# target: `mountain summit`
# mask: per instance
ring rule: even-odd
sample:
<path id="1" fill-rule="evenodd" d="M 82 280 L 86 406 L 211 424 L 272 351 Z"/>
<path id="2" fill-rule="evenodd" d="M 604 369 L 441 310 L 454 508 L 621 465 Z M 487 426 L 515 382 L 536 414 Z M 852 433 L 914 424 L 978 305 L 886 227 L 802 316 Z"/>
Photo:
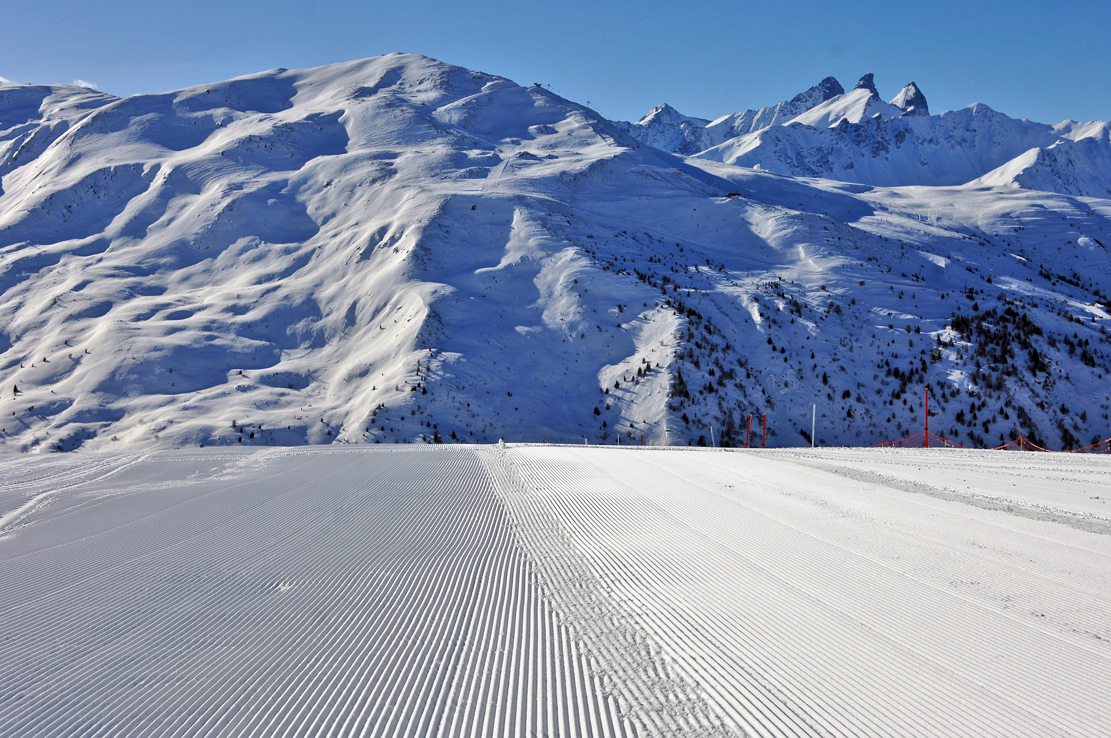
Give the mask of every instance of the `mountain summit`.
<path id="1" fill-rule="evenodd" d="M 869 72 L 860 78 L 854 87 L 854 90 L 866 90 L 874 96 L 878 97 L 878 92 L 875 86 L 873 73 Z"/>
<path id="2" fill-rule="evenodd" d="M 702 132 L 709 121 L 683 115 L 666 103 L 658 106 L 648 113 L 639 122 L 625 129 L 637 132 L 636 138 L 643 143 L 664 150 L 684 150 L 692 153 L 702 148 Z"/>
<path id="3" fill-rule="evenodd" d="M 844 89 L 834 77 L 826 77 L 818 84 L 792 98 L 787 104 L 793 110 L 797 109 L 797 115 L 835 97 L 844 94 Z"/>
<path id="4" fill-rule="evenodd" d="M 891 102 L 891 104 L 905 111 L 905 115 L 929 116 L 928 105 L 924 95 L 912 80 L 900 92 Z"/>

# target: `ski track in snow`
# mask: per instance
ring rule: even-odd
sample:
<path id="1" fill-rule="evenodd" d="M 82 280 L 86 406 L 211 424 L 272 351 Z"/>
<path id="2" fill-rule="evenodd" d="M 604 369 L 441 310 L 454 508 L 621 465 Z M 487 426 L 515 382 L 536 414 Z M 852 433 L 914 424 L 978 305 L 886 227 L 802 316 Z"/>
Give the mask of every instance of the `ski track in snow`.
<path id="1" fill-rule="evenodd" d="M 1111 460 L 1034 454 L 909 450 L 731 451 L 536 445 L 470 447 L 184 451 L 137 455 L 0 458 L 4 518 L 17 517 L 0 538 L 0 735 L 651 736 L 655 735 L 850 736 L 1098 736 L 1111 722 L 1111 521 L 1101 501 Z"/>

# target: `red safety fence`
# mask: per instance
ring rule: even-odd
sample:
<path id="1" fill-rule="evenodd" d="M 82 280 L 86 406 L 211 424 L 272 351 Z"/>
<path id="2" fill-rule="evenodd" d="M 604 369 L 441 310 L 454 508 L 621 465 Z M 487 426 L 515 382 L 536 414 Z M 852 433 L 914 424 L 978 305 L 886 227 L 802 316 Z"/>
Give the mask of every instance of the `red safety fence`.
<path id="1" fill-rule="evenodd" d="M 950 440 L 929 430 L 929 400 L 930 392 L 927 387 L 924 391 L 924 430 L 909 436 L 893 441 L 885 441 L 875 444 L 874 448 L 971 448 Z M 1021 434 L 1018 438 L 993 448 L 992 450 L 1027 451 L 1065 453 L 1111 453 L 1111 437 L 1086 447 L 1061 451 L 1052 451 L 1043 447 Z"/>
<path id="2" fill-rule="evenodd" d="M 893 441 L 884 441 L 873 447 L 898 448 L 969 448 L 933 432 L 924 430 L 910 436 Z"/>
<path id="3" fill-rule="evenodd" d="M 875 445 L 874 448 L 952 448 L 967 449 L 971 448 L 929 431 L 919 431 L 918 433 L 893 441 L 885 441 Z M 1111 454 L 1111 437 L 1083 448 L 1060 451 L 1054 451 L 1040 446 L 1023 435 L 1007 443 L 994 447 L 990 450 L 1020 451 L 1066 453 Z"/>
<path id="4" fill-rule="evenodd" d="M 1079 449 L 1075 449 L 1069 452 L 1071 453 L 1111 453 L 1111 437 L 1094 444 Z"/>
<path id="5" fill-rule="evenodd" d="M 1048 452 L 1049 450 L 1032 442 L 1021 434 L 1018 438 L 996 447 L 992 450 L 1025 451 L 1029 451 Z"/>
<path id="6" fill-rule="evenodd" d="M 1043 448 L 1025 436 L 1020 436 L 1012 441 L 1007 441 L 1001 446 L 996 446 L 991 449 L 995 451 L 1049 451 L 1049 448 Z"/>
<path id="7" fill-rule="evenodd" d="M 1111 437 L 1086 447 L 1059 451 L 1050 450 L 1036 444 L 1021 434 L 1017 439 L 997 447 L 992 450 L 1028 451 L 1060 453 L 1087 453 L 1092 454 L 1111 453 Z"/>

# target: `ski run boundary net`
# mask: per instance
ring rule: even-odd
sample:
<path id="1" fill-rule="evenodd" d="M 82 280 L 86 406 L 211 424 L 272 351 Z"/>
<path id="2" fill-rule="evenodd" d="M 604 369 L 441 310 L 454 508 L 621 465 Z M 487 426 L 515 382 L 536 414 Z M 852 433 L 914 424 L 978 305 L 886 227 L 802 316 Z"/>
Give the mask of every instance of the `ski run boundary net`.
<path id="1" fill-rule="evenodd" d="M 892 441 L 885 441 L 875 444 L 874 448 L 952 448 L 967 449 L 972 448 L 946 438 L 931 431 L 922 430 L 915 434 Z M 990 449 L 992 450 L 1048 452 L 1053 453 L 1075 453 L 1104 454 L 1111 453 L 1111 437 L 1085 447 L 1075 449 L 1056 451 L 1044 447 L 1035 443 L 1022 434 L 1016 439 Z"/>

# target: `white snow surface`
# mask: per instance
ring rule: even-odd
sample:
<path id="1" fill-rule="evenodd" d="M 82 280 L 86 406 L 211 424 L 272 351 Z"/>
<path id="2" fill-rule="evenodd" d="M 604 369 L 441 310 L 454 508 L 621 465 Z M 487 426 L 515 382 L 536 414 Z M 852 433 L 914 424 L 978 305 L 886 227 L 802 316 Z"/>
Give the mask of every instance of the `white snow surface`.
<path id="1" fill-rule="evenodd" d="M 1082 192 L 1098 197 L 1111 198 L 1111 148 L 1108 144 L 1107 132 L 1103 131 L 1103 139 L 1088 137 L 1075 141 L 1063 139 L 1045 148 L 1035 148 L 970 183 L 970 186 L 1003 186 L 1067 194 Z"/>
<path id="2" fill-rule="evenodd" d="M 1064 152 L 1107 145 L 1107 126 L 1069 122 L 1051 129 L 1057 167 L 1016 169 L 989 181 L 967 182 L 998 166 L 976 152 L 1011 146 L 1019 155 L 1044 143 L 1047 127 L 1003 117 L 981 106 L 939 116 L 872 117 L 827 128 L 774 125 L 749 137 L 850 137 L 863 126 L 921 132 L 917 147 L 962 174 L 949 186 L 880 187 L 767 173 L 704 158 L 682 158 L 639 143 L 617 125 L 546 90 L 414 55 L 394 55 L 305 70 L 276 70 L 179 91 L 121 99 L 80 87 L 0 86 L 0 440 L 8 449 L 146 451 L 179 446 L 518 441 L 744 445 L 767 413 L 769 447 L 809 445 L 811 406 L 817 404 L 819 444 L 870 445 L 920 430 L 924 386 L 934 391 L 932 428 L 963 444 L 996 445 L 1024 432 L 1057 449 L 1111 436 L 1106 296 L 1111 294 L 1111 199 L 1014 187 L 1025 178 L 1066 172 Z M 826 82 L 792 101 L 812 112 L 870 91 L 842 93 Z M 870 156 L 855 168 L 904 185 L 905 163 Z M 837 143 L 823 172 L 863 151 Z M 974 331 L 954 329 L 954 319 L 978 316 Z M 1104 175 L 1089 167 L 1084 189 Z"/>
<path id="3" fill-rule="evenodd" d="M 914 82 L 909 82 L 891 102 L 891 104 L 905 111 L 905 114 L 919 115 L 928 115 L 928 105 L 923 94 Z"/>
<path id="4" fill-rule="evenodd" d="M 0 607 L 5 624 L 0 646 L 0 735 L 669 736 L 1100 736 L 1111 721 L 1111 527 L 1107 495 L 1111 461 L 1105 456 L 935 450 L 730 451 L 511 445 L 179 451 L 142 454 L 0 455 Z"/>

